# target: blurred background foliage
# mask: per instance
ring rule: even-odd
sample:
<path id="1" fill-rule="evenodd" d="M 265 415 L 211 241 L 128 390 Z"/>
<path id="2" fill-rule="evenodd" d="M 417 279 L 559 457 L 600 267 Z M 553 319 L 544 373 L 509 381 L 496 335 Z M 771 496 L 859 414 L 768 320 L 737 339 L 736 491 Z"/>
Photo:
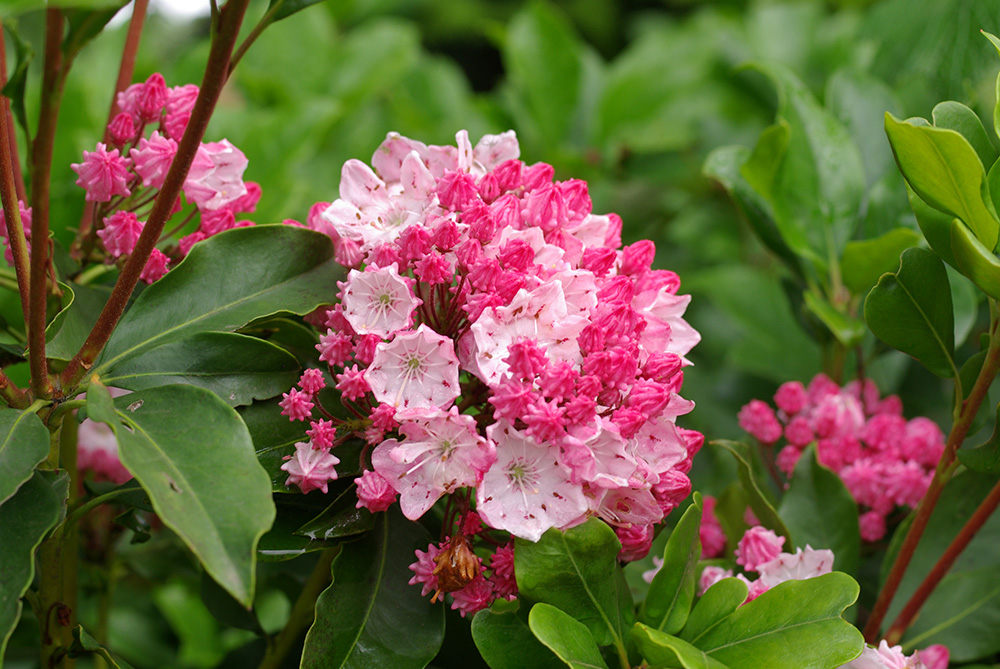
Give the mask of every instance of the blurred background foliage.
<path id="1" fill-rule="evenodd" d="M 249 52 L 228 85 L 205 139 L 229 138 L 251 161 L 245 177 L 261 184 L 264 194 L 254 218 L 260 224 L 305 218 L 312 203 L 337 199 L 341 165 L 351 157 L 367 161 L 390 129 L 428 143 L 449 144 L 463 127 L 473 138 L 515 128 L 525 162 L 551 162 L 558 178 L 586 178 L 597 213 L 617 212 L 623 219 L 625 243 L 649 237 L 657 245 L 657 267 L 676 270 L 692 300 L 687 319 L 703 334 L 685 378 L 684 394 L 698 406 L 681 424 L 705 432 L 709 439 L 741 438 L 736 413 L 751 398 L 768 399 L 781 381 L 808 380 L 823 368 L 823 339 L 784 288 L 790 272 L 757 240 L 722 186 L 702 172 L 710 151 L 730 144 L 751 147 L 774 119 L 778 102 L 773 85 L 747 63 L 777 63 L 789 69 L 850 133 L 866 166 L 865 190 L 855 239 L 871 238 L 899 226 L 917 229 L 882 129 L 883 113 L 927 117 L 939 100 L 956 99 L 991 118 L 997 67 L 996 53 L 978 31 L 1000 32 L 1000 11 L 992 0 L 857 0 L 784 2 L 721 0 L 507 0 L 328 0 L 270 26 Z M 157 610 L 168 625 L 156 627 L 136 609 L 116 608 L 112 627 L 123 655 L 151 666 L 211 667 L 253 635 L 234 628 L 221 636 L 196 580 L 172 571 L 150 600 L 128 599 L 129 587 L 142 589 L 143 573 L 123 581 L 116 599 Z M 53 172 L 53 222 L 58 242 L 68 245 L 83 208 L 83 193 L 69 167 L 101 136 L 126 29 L 119 22 L 82 51 L 67 82 Z M 180 21 L 155 13 L 149 17 L 137 64 L 136 82 L 159 70 L 169 86 L 199 82 L 207 51 L 208 18 Z M 950 424 L 950 387 L 901 354 L 887 351 L 870 371 L 884 393 L 900 393 L 909 415 L 930 414 L 946 432 Z M 283 563 L 263 565 L 261 620 L 284 618 L 293 589 Z M 712 495 L 733 479 L 729 463 L 706 447 L 692 474 L 696 489 Z M 960 309 L 961 341 L 977 342 L 985 308 L 970 297 Z M 20 16 L 19 33 L 40 53 L 40 16 Z M 175 570 L 186 558 L 165 554 L 142 565 Z M 18 319 L 16 294 L 10 292 L 0 307 L 9 324 Z M 245 31 L 267 10 L 264 0 L 251 4 Z M 445 642 L 445 652 L 469 658 L 461 646 Z M 243 649 L 228 658 L 226 666 L 240 665 Z M 852 96 L 843 96 L 844 82 L 858 82 Z M 155 554 L 153 543 L 134 549 Z M 29 96 L 29 119 L 38 102 Z M 866 347 L 878 347 L 868 333 Z"/>

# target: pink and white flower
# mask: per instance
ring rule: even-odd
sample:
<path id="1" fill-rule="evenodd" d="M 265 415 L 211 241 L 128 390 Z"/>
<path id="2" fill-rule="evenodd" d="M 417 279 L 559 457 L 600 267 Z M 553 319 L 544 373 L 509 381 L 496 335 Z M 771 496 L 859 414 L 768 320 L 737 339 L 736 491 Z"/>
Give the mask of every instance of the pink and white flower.
<path id="1" fill-rule="evenodd" d="M 415 297 L 409 285 L 399 274 L 397 265 L 395 263 L 384 268 L 371 268 L 363 273 L 352 269 L 343 291 L 342 303 L 344 316 L 357 334 L 375 334 L 385 338 L 410 326 L 414 310 L 419 306 L 420 300 Z"/>
<path id="2" fill-rule="evenodd" d="M 459 393 L 458 371 L 459 365 L 451 340 L 438 334 L 421 322 L 414 332 L 396 335 L 391 341 L 377 344 L 372 362 L 364 374 L 377 401 L 402 409 L 422 409 L 447 408 Z"/>

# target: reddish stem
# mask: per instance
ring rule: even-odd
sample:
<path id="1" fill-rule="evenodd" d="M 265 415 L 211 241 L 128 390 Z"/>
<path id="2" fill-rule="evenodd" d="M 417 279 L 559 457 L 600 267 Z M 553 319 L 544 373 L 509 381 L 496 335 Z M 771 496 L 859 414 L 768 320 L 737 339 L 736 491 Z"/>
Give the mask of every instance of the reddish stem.
<path id="1" fill-rule="evenodd" d="M 102 141 L 107 145 L 110 141 L 110 132 L 108 128 L 116 115 L 117 105 L 117 94 L 125 90 L 133 78 L 136 58 L 148 5 L 148 0 L 135 0 L 130 21 L 114 91 L 112 95 L 110 107 Z M 95 203 L 88 201 L 85 205 L 78 234 L 71 250 L 71 255 L 78 260 L 82 258 L 86 252 L 83 248 L 84 240 L 92 236 Z"/>
<path id="2" fill-rule="evenodd" d="M 32 391 L 37 398 L 50 397 L 52 392 L 45 352 L 46 302 L 48 291 L 47 277 L 49 260 L 49 209 L 52 159 L 59 105 L 65 78 L 61 48 L 64 24 L 62 12 L 58 9 L 47 9 L 46 16 L 45 54 L 38 131 L 32 145 L 31 176 L 32 189 L 31 193 L 32 221 L 31 239 L 33 252 L 30 258 L 29 310 L 27 318 L 27 328 Z"/>
<path id="3" fill-rule="evenodd" d="M 926 601 L 957 559 L 994 512 L 1000 504 L 1000 483 L 998 483 L 979 506 L 918 587 L 890 627 L 885 638 L 891 646 L 897 644 L 906 630 L 917 616 Z"/>
<path id="4" fill-rule="evenodd" d="M 10 98 L 1 95 L 3 106 L 0 110 L 5 119 L 6 128 L 0 136 L 0 142 L 5 135 L 11 160 L 11 166 L 17 199 L 27 203 L 27 196 L 19 159 L 15 127 Z M 2 25 L 0 25 L 0 89 L 7 84 L 7 76 L 6 51 Z"/>
<path id="5" fill-rule="evenodd" d="M 931 482 L 915 513 L 914 518 L 865 626 L 864 633 L 866 639 L 870 644 L 878 641 L 881 625 L 920 540 L 935 506 L 952 471 L 951 466 L 955 459 L 957 450 L 966 437 L 975 416 L 1000 368 L 1000 342 L 997 338 L 997 317 L 994 313 L 988 353 L 973 388 L 962 403 L 959 415 L 953 425 L 943 453 Z"/>
<path id="6" fill-rule="evenodd" d="M 133 291 L 179 195 L 188 171 L 198 149 L 229 73 L 229 61 L 249 0 L 232 0 L 221 10 L 217 24 L 213 25 L 213 39 L 201 87 L 186 130 L 179 144 L 177 152 L 133 252 L 126 263 L 101 314 L 83 346 L 67 366 L 61 377 L 64 388 L 74 386 L 83 378 L 109 339 L 122 314 Z"/>

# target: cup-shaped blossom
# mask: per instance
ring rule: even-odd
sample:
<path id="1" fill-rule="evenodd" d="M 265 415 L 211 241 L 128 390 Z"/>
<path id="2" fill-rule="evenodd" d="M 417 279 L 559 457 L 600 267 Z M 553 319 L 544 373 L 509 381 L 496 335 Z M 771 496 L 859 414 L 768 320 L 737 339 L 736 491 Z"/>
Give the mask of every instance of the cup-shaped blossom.
<path id="1" fill-rule="evenodd" d="M 805 549 L 798 548 L 794 554 L 782 553 L 772 560 L 757 566 L 757 570 L 760 575 L 760 579 L 769 589 L 783 582 L 790 580 L 802 580 L 830 573 L 833 569 L 834 555 L 830 549 L 814 549 L 807 545 Z"/>
<path id="2" fill-rule="evenodd" d="M 243 180 L 243 174 L 248 164 L 246 156 L 236 147 L 227 140 L 223 139 L 219 142 L 205 143 L 200 146 L 183 186 L 184 194 L 202 210 L 213 210 L 221 208 L 245 195 L 247 190 Z"/>
<path id="3" fill-rule="evenodd" d="M 537 542 L 545 531 L 553 527 L 562 528 L 567 527 L 582 519 L 588 509 L 588 502 L 579 484 L 573 484 L 558 462 L 558 450 L 541 445 L 505 421 L 500 420 L 487 428 L 487 436 L 496 446 L 497 460 L 484 476 L 477 490 L 477 510 L 484 521 L 491 527 L 505 530 L 516 536 Z"/>
<path id="4" fill-rule="evenodd" d="M 385 337 L 410 326 L 413 312 L 420 304 L 420 300 L 414 296 L 409 284 L 400 276 L 397 265 L 394 263 L 386 267 L 370 269 L 364 272 L 351 269 L 343 293 L 343 310 L 344 316 L 358 334 L 374 334 Z"/>
<path id="5" fill-rule="evenodd" d="M 843 665 L 838 669 L 927 669 L 918 652 L 908 658 L 903 654 L 901 645 L 889 646 L 887 641 L 881 640 L 878 647 L 865 646 L 860 656 L 847 664 Z"/>
<path id="6" fill-rule="evenodd" d="M 461 487 L 476 485 L 495 460 L 494 446 L 476 433 L 474 417 L 460 413 L 453 407 L 450 412 L 437 409 L 400 412 L 400 433 L 406 438 L 401 442 L 395 439 L 386 440 L 375 449 L 371 458 L 375 469 L 400 495 L 400 505 L 404 515 L 412 520 L 418 519 L 444 494 L 453 492 Z"/>
<path id="7" fill-rule="evenodd" d="M 286 456 L 287 461 L 280 468 L 289 474 L 286 485 L 297 485 L 304 494 L 316 489 L 320 489 L 325 494 L 328 490 L 328 482 L 337 478 L 335 467 L 341 461 L 325 449 L 314 449 L 309 442 L 298 442 L 295 446 L 295 455 Z"/>
<path id="8" fill-rule="evenodd" d="M 414 332 L 397 333 L 391 341 L 376 345 L 373 360 L 364 374 L 377 401 L 400 409 L 446 409 L 460 393 L 458 377 L 459 365 L 452 340 L 438 334 L 424 324 L 420 324 Z"/>
<path id="9" fill-rule="evenodd" d="M 126 197 L 131 194 L 127 186 L 129 175 L 130 160 L 119 155 L 119 151 L 115 149 L 109 152 L 103 143 L 98 143 L 94 152 L 83 151 L 83 163 L 71 164 L 71 168 L 80 176 L 75 183 L 86 190 L 86 201 L 107 202 L 115 195 Z"/>

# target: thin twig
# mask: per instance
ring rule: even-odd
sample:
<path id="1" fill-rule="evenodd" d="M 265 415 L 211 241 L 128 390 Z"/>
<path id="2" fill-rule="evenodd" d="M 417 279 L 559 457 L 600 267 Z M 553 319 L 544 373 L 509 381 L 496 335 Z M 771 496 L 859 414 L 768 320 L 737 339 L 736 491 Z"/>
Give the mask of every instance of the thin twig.
<path id="1" fill-rule="evenodd" d="M 3 106 L 0 112 L 5 118 L 6 128 L 0 136 L 0 142 L 5 137 L 12 160 L 11 165 L 18 200 L 27 202 L 26 191 L 18 153 L 15 125 L 13 117 L 10 98 L 1 95 Z M 7 76 L 6 51 L 2 26 L 2 21 L 0 21 L 0 89 L 7 84 Z"/>

